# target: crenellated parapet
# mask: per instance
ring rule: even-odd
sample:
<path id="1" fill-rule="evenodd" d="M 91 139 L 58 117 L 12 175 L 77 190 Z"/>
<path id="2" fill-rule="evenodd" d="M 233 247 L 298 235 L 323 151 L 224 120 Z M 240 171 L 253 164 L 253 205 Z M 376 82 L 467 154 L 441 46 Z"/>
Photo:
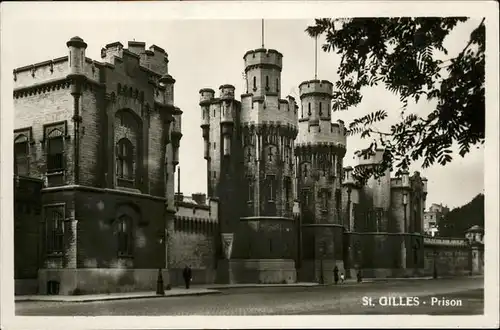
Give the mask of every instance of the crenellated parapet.
<path id="1" fill-rule="evenodd" d="M 302 82 L 299 86 L 301 100 L 305 98 L 317 96 L 322 97 L 328 98 L 332 98 L 333 90 L 333 83 L 327 80 L 311 80 Z"/>
<path id="2" fill-rule="evenodd" d="M 424 246 L 433 247 L 469 247 L 470 244 L 468 240 L 464 238 L 448 238 L 428 237 L 424 237 Z"/>
<path id="3" fill-rule="evenodd" d="M 347 141 L 347 135 L 345 126 L 343 121 L 339 120 L 337 122 L 333 123 L 329 121 L 318 121 L 316 125 L 310 125 L 309 121 L 305 122 L 301 120 L 299 123 L 299 134 L 296 143 L 297 145 L 313 143 L 332 143 L 337 145 L 346 149 Z"/>
<path id="4" fill-rule="evenodd" d="M 260 123 L 272 121 L 281 123 L 285 125 L 290 125 L 298 127 L 298 118 L 297 107 L 294 99 L 280 99 L 276 93 L 269 93 L 263 96 L 245 95 L 242 96 L 240 119 L 242 123 Z"/>
<path id="5" fill-rule="evenodd" d="M 219 226 L 217 222 L 210 221 L 210 218 L 195 217 L 179 216 L 175 216 L 174 221 L 174 232 L 183 232 L 189 234 L 193 234 L 207 235 L 209 236 L 218 234 L 218 228 Z"/>
<path id="6" fill-rule="evenodd" d="M 244 58 L 243 56 L 245 69 L 246 72 L 252 69 L 257 68 L 268 68 L 270 67 L 275 68 L 281 71 L 282 67 L 282 60 L 283 56 L 278 50 L 261 48 L 259 49 L 251 50 L 245 53 Z"/>
<path id="7" fill-rule="evenodd" d="M 368 152 L 364 154 L 360 151 L 355 152 L 355 156 L 357 157 L 357 162 L 356 166 L 370 166 L 377 165 L 381 163 L 382 163 L 385 151 L 384 149 L 376 149 L 376 150 L 372 152 Z"/>
<path id="8" fill-rule="evenodd" d="M 141 66 L 159 75 L 168 74 L 168 55 L 163 48 L 153 45 L 146 51 L 144 42 L 129 41 L 127 50 L 120 42 L 116 42 L 108 44 L 101 51 L 101 58 L 106 62 L 114 64 L 117 59 L 119 60 L 123 58 L 124 53 L 132 53 L 138 56 Z"/>

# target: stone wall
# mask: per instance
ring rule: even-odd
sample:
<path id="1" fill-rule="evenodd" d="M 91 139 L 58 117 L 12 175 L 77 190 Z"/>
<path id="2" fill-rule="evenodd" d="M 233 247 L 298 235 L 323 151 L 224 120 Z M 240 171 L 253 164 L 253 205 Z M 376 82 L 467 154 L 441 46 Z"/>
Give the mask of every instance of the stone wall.
<path id="1" fill-rule="evenodd" d="M 16 294 L 32 294 L 37 292 L 37 288 L 31 282 L 37 278 L 38 269 L 41 263 L 41 259 L 40 250 L 38 244 L 40 235 L 41 207 L 41 200 L 40 196 L 42 187 L 42 181 L 30 178 L 18 177 L 14 181 L 14 248 L 15 252 L 14 267 L 14 276 L 16 280 Z"/>
<path id="2" fill-rule="evenodd" d="M 218 228 L 217 223 L 211 222 L 206 219 L 201 218 L 183 217 L 176 216 L 174 220 L 174 232 L 170 234 L 172 250 L 170 251 L 169 260 L 170 275 L 172 285 L 177 285 L 182 283 L 182 270 L 187 265 L 191 267 L 193 275 L 193 284 L 208 283 L 213 283 L 215 279 L 215 271 L 217 259 L 216 248 L 217 250 Z"/>
<path id="3" fill-rule="evenodd" d="M 215 271 L 220 253 L 219 251 L 220 231 L 218 219 L 218 201 L 211 199 L 208 200 L 208 204 L 199 204 L 194 201 L 190 202 L 181 195 L 176 195 L 176 212 L 173 224 L 173 229 L 169 234 L 169 245 L 170 249 L 168 257 L 168 265 L 170 272 L 170 284 L 175 286 L 183 283 L 182 271 L 187 264 L 192 270 L 193 284 L 215 283 Z"/>
<path id="4" fill-rule="evenodd" d="M 39 289 L 41 294 L 45 294 L 48 280 L 60 282 L 60 294 L 71 294 L 73 290 L 78 289 L 84 292 L 104 292 L 147 288 L 151 284 L 144 282 L 146 278 L 155 277 L 157 268 L 165 268 L 164 222 L 171 215 L 166 211 L 164 199 L 143 195 L 108 189 L 78 187 L 45 189 L 42 196 L 43 205 L 63 205 L 65 213 L 65 228 L 64 253 L 60 256 L 43 255 L 44 264 L 39 271 Z M 132 246 L 130 255 L 120 257 L 118 250 L 116 219 L 118 212 L 128 212 L 132 218 Z M 40 243 L 42 250 L 46 243 L 46 237 L 41 237 Z M 151 213 L 160 216 L 150 217 Z M 139 282 L 135 282 L 136 276 Z"/>

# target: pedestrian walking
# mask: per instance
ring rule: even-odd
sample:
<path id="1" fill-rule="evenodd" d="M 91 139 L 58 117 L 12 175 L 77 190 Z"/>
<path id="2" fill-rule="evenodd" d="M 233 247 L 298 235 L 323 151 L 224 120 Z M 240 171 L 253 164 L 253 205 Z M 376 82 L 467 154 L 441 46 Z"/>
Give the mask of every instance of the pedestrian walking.
<path id="1" fill-rule="evenodd" d="M 190 283 L 192 280 L 192 272 L 191 268 L 187 265 L 186 265 L 183 271 L 183 277 L 185 284 L 186 289 L 189 289 L 190 285 Z"/>
<path id="2" fill-rule="evenodd" d="M 339 270 L 337 266 L 335 266 L 334 269 L 334 283 L 337 284 L 338 284 L 339 278 Z"/>
<path id="3" fill-rule="evenodd" d="M 341 273 L 340 277 L 341 283 L 344 283 L 345 279 L 344 273 Z"/>
<path id="4" fill-rule="evenodd" d="M 358 270 L 357 273 L 357 282 L 360 283 L 362 282 L 362 279 L 361 270 Z"/>

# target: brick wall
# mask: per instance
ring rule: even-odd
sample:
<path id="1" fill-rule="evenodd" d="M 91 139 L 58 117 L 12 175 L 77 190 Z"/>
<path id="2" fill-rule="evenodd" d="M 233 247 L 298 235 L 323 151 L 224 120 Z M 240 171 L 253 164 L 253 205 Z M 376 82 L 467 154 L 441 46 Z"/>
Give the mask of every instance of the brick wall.
<path id="1" fill-rule="evenodd" d="M 65 147 L 66 181 L 69 183 L 73 183 L 73 147 L 72 143 L 73 127 L 73 122 L 71 119 L 73 115 L 73 97 L 70 93 L 69 84 L 63 84 L 54 90 L 37 91 L 33 91 L 14 98 L 14 106 L 15 112 L 14 125 L 15 129 L 32 127 L 32 143 L 30 146 L 30 153 L 29 157 L 30 161 L 30 177 L 43 178 L 46 172 L 46 166 L 45 149 L 42 142 L 44 137 L 44 125 L 63 121 L 67 121 L 67 135 L 71 136 L 70 140 L 66 140 Z"/>
<path id="2" fill-rule="evenodd" d="M 106 172 L 103 159 L 102 146 L 102 142 L 105 136 L 101 135 L 103 122 L 103 115 L 104 109 L 99 102 L 100 97 L 102 94 L 102 90 L 87 85 L 87 88 L 85 88 L 80 99 L 81 108 L 80 113 L 82 117 L 82 121 L 80 129 L 80 184 L 97 187 L 103 187 L 104 182 L 103 175 Z M 106 155 L 110 155 L 109 151 Z"/>
<path id="3" fill-rule="evenodd" d="M 193 276 L 193 283 L 197 284 L 202 283 L 213 283 L 215 280 L 215 272 L 218 255 L 216 242 L 219 238 L 217 224 L 205 218 L 176 217 L 175 222 L 174 231 L 170 234 L 171 250 L 169 254 L 170 280 L 172 285 L 178 285 L 182 283 L 182 270 L 187 265 L 191 267 Z"/>

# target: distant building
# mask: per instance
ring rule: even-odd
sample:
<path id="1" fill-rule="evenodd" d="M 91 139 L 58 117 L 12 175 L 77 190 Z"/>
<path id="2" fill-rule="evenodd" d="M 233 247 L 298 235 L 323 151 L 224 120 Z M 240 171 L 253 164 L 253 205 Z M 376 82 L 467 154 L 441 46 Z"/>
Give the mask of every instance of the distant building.
<path id="1" fill-rule="evenodd" d="M 434 236 L 438 235 L 440 222 L 443 220 L 446 215 L 450 211 L 448 207 L 444 206 L 441 204 L 436 204 L 434 203 L 430 206 L 428 211 L 424 212 L 424 232 L 429 235 Z"/>
<path id="2" fill-rule="evenodd" d="M 411 177 L 408 172 L 403 172 L 401 177 L 391 178 L 389 169 L 380 178 L 370 177 L 364 186 L 355 181 L 352 167 L 346 167 L 344 171 L 343 192 L 344 196 L 343 201 L 345 209 L 344 218 L 344 225 L 347 230 L 344 248 L 347 257 L 344 267 L 349 270 L 361 268 L 366 275 L 376 277 L 416 275 L 424 266 L 423 219 L 423 215 L 427 193 L 427 179 L 423 177 L 416 171 Z M 377 150 L 370 154 L 358 155 L 358 168 L 377 166 L 383 160 L 384 150 Z"/>

